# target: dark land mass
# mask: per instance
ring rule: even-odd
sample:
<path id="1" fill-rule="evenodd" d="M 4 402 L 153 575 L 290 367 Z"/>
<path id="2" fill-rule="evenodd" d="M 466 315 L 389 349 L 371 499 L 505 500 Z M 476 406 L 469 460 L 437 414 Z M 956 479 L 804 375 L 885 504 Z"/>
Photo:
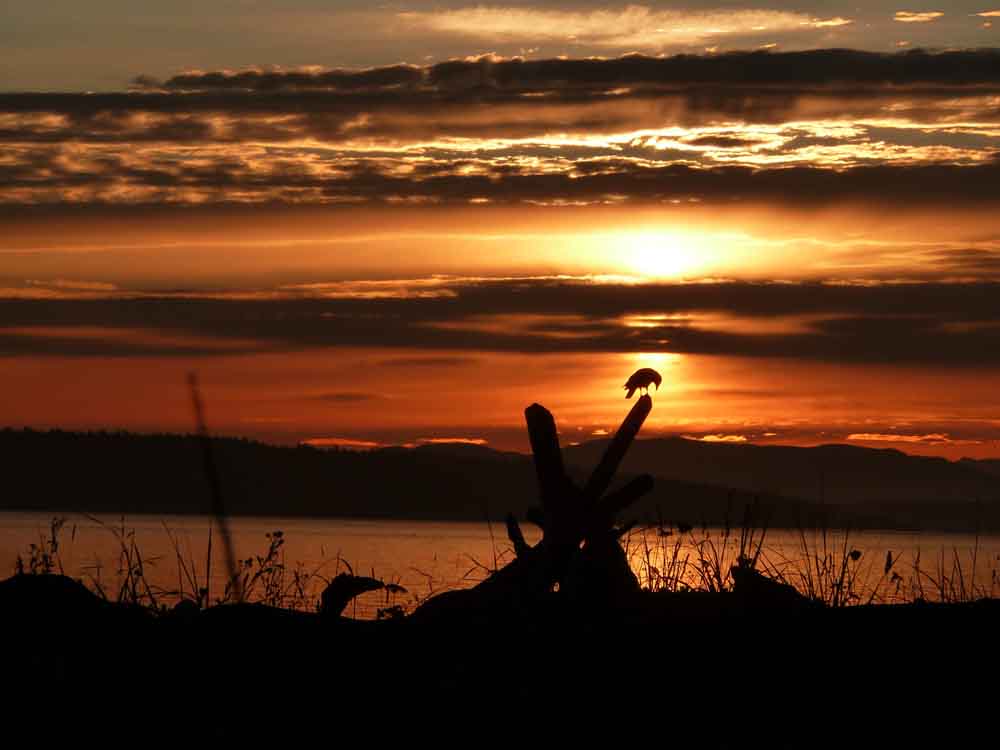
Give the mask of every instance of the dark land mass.
<path id="1" fill-rule="evenodd" d="M 815 525 L 966 531 L 1000 530 L 1000 461 L 948 460 L 845 445 L 828 445 L 810 448 L 712 444 L 676 438 L 637 440 L 623 461 L 618 486 L 641 472 L 655 476 L 654 488 L 629 511 L 635 520 L 715 524 L 742 519 L 745 506 L 756 502 L 771 526 Z M 274 446 L 243 439 L 219 438 L 211 440 L 228 513 L 236 515 L 472 520 L 502 519 L 508 511 L 521 518 L 538 501 L 531 456 L 470 445 L 454 444 L 358 451 Z M 2 507 L 7 510 L 111 513 L 206 514 L 211 508 L 201 443 L 196 436 L 147 435 L 113 432 L 78 433 L 61 431 L 1 430 L 0 441 L 5 477 Z M 607 441 L 599 440 L 564 449 L 569 476 L 579 479 L 607 447 Z"/>
<path id="2" fill-rule="evenodd" d="M 673 747 L 723 748 L 981 747 L 990 733 L 993 692 L 988 686 L 1000 664 L 994 643 L 1000 616 L 998 602 L 939 605 L 924 604 L 823 609 L 759 605 L 737 594 L 650 594 L 600 610 L 556 606 L 545 613 L 521 609 L 505 616 L 363 622 L 251 605 L 229 605 L 163 615 L 103 602 L 62 576 L 20 576 L 0 582 L 0 606 L 11 645 L 5 658 L 6 683 L 15 693 L 4 701 L 4 736 L 44 737 L 45 742 L 94 740 L 111 747 L 139 738 L 151 747 L 217 739 L 248 741 L 248 747 L 311 741 L 322 748 L 361 734 L 377 746 L 427 737 L 441 742 L 470 744 L 515 735 L 577 741 L 596 731 Z"/>
<path id="3" fill-rule="evenodd" d="M 993 642 L 1000 620 L 1000 602 L 995 600 L 836 607 L 761 574 L 752 555 L 741 555 L 728 571 L 732 584 L 706 591 L 643 591 L 618 540 L 626 529 L 618 523 L 652 492 L 656 479 L 643 473 L 613 487 L 613 479 L 653 404 L 642 395 L 589 473 L 580 465 L 569 472 L 551 413 L 536 403 L 525 411 L 533 458 L 466 448 L 336 454 L 219 440 L 216 452 L 244 472 L 244 488 L 268 479 L 267 491 L 282 491 L 282 482 L 322 481 L 321 490 L 342 493 L 372 483 L 416 499 L 432 493 L 418 482 L 439 481 L 439 508 L 451 507 L 444 498 L 493 498 L 491 481 L 510 494 L 498 505 L 502 513 L 521 497 L 537 497 L 541 540 L 529 546 L 514 515 L 504 519 L 514 558 L 469 589 L 440 592 L 408 611 L 365 623 L 342 616 L 352 597 L 385 584 L 344 572 L 329 582 L 315 611 L 298 612 L 239 601 L 212 601 L 206 592 L 168 608 L 139 586 L 123 602 L 111 603 L 71 578 L 32 568 L 0 582 L 0 622 L 9 634 L 4 667 L 16 695 L 4 701 L 3 733 L 12 738 L 24 729 L 45 741 L 97 739 L 101 745 L 216 740 L 327 746 L 348 740 L 382 744 L 431 740 L 434 747 L 495 741 L 520 745 L 643 741 L 710 748 L 957 746 L 994 730 L 988 721 L 994 698 L 988 682 L 1000 664 Z M 6 434 L 11 443 L 35 444 L 10 458 L 29 462 L 15 470 L 21 479 L 41 470 L 37 449 L 58 439 L 78 448 L 75 463 L 50 469 L 38 482 L 70 484 L 120 474 L 134 481 L 137 494 L 168 468 L 163 458 L 197 458 L 196 442 L 186 438 Z M 193 491 L 199 473 L 185 464 L 157 492 Z M 533 464 L 535 485 L 521 477 Z M 120 442 L 134 447 L 129 453 L 112 450 Z"/>

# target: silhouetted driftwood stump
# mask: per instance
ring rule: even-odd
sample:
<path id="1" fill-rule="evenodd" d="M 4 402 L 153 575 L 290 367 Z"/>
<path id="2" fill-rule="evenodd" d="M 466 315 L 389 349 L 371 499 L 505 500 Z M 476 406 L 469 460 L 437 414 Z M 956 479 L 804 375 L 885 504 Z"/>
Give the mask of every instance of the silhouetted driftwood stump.
<path id="1" fill-rule="evenodd" d="M 616 516 L 652 488 L 653 480 L 649 475 L 638 476 L 619 489 L 606 495 L 617 469 L 652 408 L 652 399 L 646 394 L 639 399 L 624 420 L 586 484 L 578 488 L 565 471 L 555 420 L 549 411 L 537 403 L 524 410 L 536 470 L 540 505 L 529 513 L 529 519 L 542 529 L 543 537 L 534 547 L 527 544 L 516 519 L 509 514 L 506 527 L 517 558 L 470 590 L 450 592 L 431 598 L 413 613 L 416 619 L 449 615 L 481 613 L 492 617 L 503 611 L 517 614 L 545 604 L 557 588 L 562 602 L 602 605 L 638 590 L 638 583 L 617 540 L 621 531 L 614 526 Z"/>

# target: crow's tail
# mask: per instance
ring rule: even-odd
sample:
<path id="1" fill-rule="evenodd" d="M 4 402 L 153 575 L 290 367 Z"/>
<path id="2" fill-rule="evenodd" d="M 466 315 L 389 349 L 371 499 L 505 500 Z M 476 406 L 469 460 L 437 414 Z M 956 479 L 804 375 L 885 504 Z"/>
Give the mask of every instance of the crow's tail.
<path id="1" fill-rule="evenodd" d="M 636 385 L 628 388 L 626 395 L 626 399 L 630 399 L 633 395 L 636 389 Z"/>

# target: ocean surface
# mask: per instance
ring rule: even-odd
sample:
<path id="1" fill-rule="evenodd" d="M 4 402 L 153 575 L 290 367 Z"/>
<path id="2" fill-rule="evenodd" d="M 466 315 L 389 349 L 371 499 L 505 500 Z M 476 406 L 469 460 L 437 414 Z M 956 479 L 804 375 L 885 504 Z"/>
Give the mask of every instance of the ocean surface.
<path id="1" fill-rule="evenodd" d="M 740 555 L 757 556 L 757 567 L 811 594 L 848 604 L 905 602 L 920 596 L 930 600 L 1000 596 L 1000 535 L 888 532 L 756 530 L 751 536 L 739 529 L 635 529 L 621 540 L 639 581 L 652 588 L 708 588 L 728 585 L 727 571 Z M 368 618 L 393 605 L 409 611 L 435 592 L 471 586 L 514 556 L 502 524 L 381 520 L 240 517 L 228 521 L 237 564 L 251 598 L 303 609 L 314 609 L 326 581 L 343 571 L 372 576 L 406 590 L 371 592 L 357 598 L 344 614 Z M 0 512 L 0 569 L 5 577 L 18 569 L 53 570 L 78 578 L 111 599 L 132 598 L 168 606 L 205 588 L 211 603 L 224 596 L 229 573 L 219 528 L 206 516 L 126 516 Z M 537 541 L 541 534 L 527 523 L 523 528 L 529 544 Z"/>

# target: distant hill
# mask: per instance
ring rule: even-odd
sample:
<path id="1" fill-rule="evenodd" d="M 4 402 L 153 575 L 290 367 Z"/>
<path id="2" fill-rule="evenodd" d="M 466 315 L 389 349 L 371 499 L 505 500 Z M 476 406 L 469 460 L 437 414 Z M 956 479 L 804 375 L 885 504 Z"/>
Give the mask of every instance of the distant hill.
<path id="1" fill-rule="evenodd" d="M 874 449 L 852 445 L 836 444 L 807 447 L 712 443 L 673 437 L 661 439 L 637 440 L 625 458 L 622 470 L 633 473 L 648 473 L 665 478 L 724 486 L 747 491 L 801 498 L 813 502 L 827 502 L 835 505 L 952 502 L 1000 499 L 1000 485 L 995 478 L 1000 472 L 1000 461 L 976 461 L 968 459 L 955 463 L 939 457 L 912 456 L 893 449 Z M 603 452 L 608 440 L 599 440 L 566 449 L 566 461 L 583 466 L 592 465 Z"/>
<path id="2" fill-rule="evenodd" d="M 643 471 L 657 476 L 655 489 L 631 512 L 636 518 L 705 523 L 738 522 L 746 505 L 757 502 L 774 525 L 794 526 L 803 523 L 893 528 L 1000 529 L 999 479 L 974 461 L 951 462 L 850 446 L 806 448 L 716 445 L 674 438 L 637 441 L 626 460 L 621 481 Z M 531 456 L 464 444 L 428 445 L 410 449 L 397 447 L 365 452 L 273 446 L 243 439 L 217 438 L 212 441 L 228 512 L 235 515 L 348 517 L 476 520 L 501 519 L 509 510 L 521 517 L 538 499 Z M 210 504 L 200 442 L 193 436 L 92 432 L 0 430 L 3 482 L 2 509 L 65 512 L 200 514 L 209 512 Z M 565 449 L 567 464 L 572 474 L 583 479 L 607 445 L 604 440 Z"/>

